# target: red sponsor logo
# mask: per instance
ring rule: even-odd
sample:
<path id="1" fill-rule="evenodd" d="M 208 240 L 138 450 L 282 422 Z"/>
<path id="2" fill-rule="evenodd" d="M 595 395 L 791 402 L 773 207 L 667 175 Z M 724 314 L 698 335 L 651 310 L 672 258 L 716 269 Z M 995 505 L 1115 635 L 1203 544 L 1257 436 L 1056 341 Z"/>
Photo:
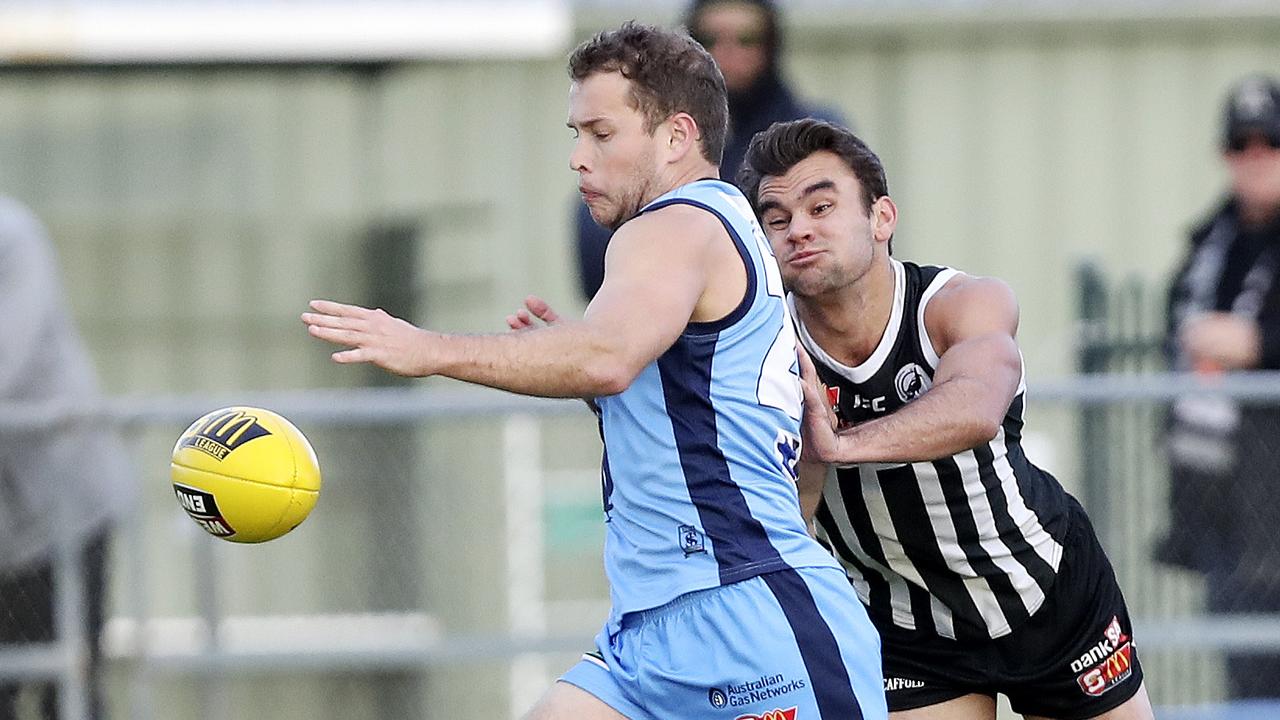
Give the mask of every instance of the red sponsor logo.
<path id="1" fill-rule="evenodd" d="M 1118 646 L 1129 638 L 1123 632 L 1121 628 L 1117 617 L 1114 617 L 1104 632 L 1104 637 L 1114 646 Z"/>
<path id="2" fill-rule="evenodd" d="M 836 387 L 826 387 L 826 393 L 829 404 L 833 407 L 839 407 L 840 387 L 836 386 Z"/>
<path id="3" fill-rule="evenodd" d="M 739 716 L 734 720 L 795 720 L 797 713 L 798 707 L 794 707 L 787 709 L 776 709 L 768 711 L 760 715 L 749 714 Z"/>
<path id="4" fill-rule="evenodd" d="M 1098 642 L 1078 658 L 1071 662 L 1071 672 L 1079 673 L 1102 662 L 1116 651 L 1122 643 L 1126 642 L 1129 638 L 1122 630 L 1117 617 L 1113 617 L 1104 631 L 1102 641 Z"/>
<path id="5" fill-rule="evenodd" d="M 1101 695 L 1132 675 L 1132 647 L 1131 643 L 1126 642 L 1096 666 L 1076 678 L 1082 690 L 1088 695 L 1097 697 Z"/>

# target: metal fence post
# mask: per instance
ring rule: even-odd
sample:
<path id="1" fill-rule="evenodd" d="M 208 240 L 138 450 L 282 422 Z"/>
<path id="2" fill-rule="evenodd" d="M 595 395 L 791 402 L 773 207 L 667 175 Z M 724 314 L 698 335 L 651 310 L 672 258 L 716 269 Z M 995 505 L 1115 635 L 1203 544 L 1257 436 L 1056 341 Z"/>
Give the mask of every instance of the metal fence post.
<path id="1" fill-rule="evenodd" d="M 56 643 L 63 663 L 58 680 L 58 714 L 61 720 L 86 720 L 89 711 L 87 634 L 86 629 L 88 618 L 82 569 L 82 559 L 78 542 L 64 533 L 57 544 L 54 560 L 55 608 L 55 621 Z M 60 523 L 61 528 L 70 527 L 65 523 Z"/>
<path id="2" fill-rule="evenodd" d="M 1076 269 L 1078 296 L 1077 370 L 1083 374 L 1101 373 L 1107 369 L 1113 341 L 1108 315 L 1109 304 L 1108 289 L 1101 272 L 1094 263 L 1085 260 Z M 1087 506 L 1095 528 L 1101 534 L 1109 533 L 1110 525 L 1107 480 L 1110 468 L 1110 459 L 1107 454 L 1109 432 L 1106 406 L 1090 404 L 1079 407 L 1082 502 Z"/>

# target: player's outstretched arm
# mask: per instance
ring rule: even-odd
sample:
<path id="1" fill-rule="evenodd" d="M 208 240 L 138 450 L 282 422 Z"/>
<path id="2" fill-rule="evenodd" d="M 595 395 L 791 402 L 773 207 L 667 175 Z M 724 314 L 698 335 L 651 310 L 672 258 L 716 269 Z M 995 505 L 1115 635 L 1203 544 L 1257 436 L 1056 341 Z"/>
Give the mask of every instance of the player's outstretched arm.
<path id="1" fill-rule="evenodd" d="M 418 377 L 440 375 L 519 393 L 555 397 L 593 397 L 620 393 L 647 365 L 667 350 L 688 324 L 707 285 L 709 249 L 723 231 L 706 212 L 669 208 L 631 220 L 613 236 L 606 260 L 606 279 L 582 320 L 559 319 L 547 326 L 494 335 L 454 335 L 428 331 L 381 311 L 322 300 L 314 301 L 302 318 L 312 336 L 345 347 L 332 355 L 338 363 L 370 363 L 397 374 Z"/>
<path id="2" fill-rule="evenodd" d="M 1021 380 L 1022 362 L 1015 338 L 1018 321 L 1017 302 L 1011 290 L 1000 280 L 959 275 L 938 292 L 926 308 L 925 324 L 940 359 L 931 388 L 895 412 L 839 432 L 829 446 L 808 437 L 805 441 L 823 460 L 840 463 L 925 461 L 961 452 L 992 440 L 998 433 Z"/>

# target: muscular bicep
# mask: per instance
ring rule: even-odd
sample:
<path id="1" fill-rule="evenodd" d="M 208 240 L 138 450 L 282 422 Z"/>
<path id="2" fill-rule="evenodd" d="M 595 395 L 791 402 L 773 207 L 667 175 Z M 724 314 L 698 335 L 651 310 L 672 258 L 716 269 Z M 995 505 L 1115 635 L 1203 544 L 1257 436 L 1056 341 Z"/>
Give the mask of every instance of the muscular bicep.
<path id="1" fill-rule="evenodd" d="M 959 276 L 935 296 L 926 310 L 926 327 L 940 358 L 934 377 L 934 385 L 960 380 L 971 381 L 970 395 L 987 416 L 1003 417 L 1022 379 L 1022 360 L 1016 341 L 1018 310 L 1016 299 L 1006 284 L 994 279 Z"/>
<path id="2" fill-rule="evenodd" d="M 585 321 L 615 336 L 620 345 L 620 357 L 637 373 L 667 350 L 686 328 L 707 286 L 709 274 L 708 261 L 710 243 L 714 242 L 714 218 L 701 211 L 673 207 L 629 221 L 614 236 L 607 251 L 604 283 L 586 310 Z"/>

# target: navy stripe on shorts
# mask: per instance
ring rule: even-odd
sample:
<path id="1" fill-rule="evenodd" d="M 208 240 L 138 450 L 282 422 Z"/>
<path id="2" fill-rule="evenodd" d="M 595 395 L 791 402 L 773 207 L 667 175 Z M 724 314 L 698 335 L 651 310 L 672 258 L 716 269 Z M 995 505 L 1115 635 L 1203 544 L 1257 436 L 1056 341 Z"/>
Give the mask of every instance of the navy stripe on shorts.
<path id="1" fill-rule="evenodd" d="M 794 634 L 805 666 L 810 678 L 821 718 L 862 720 L 863 715 L 844 662 L 831 661 L 842 657 L 836 638 L 818 609 L 812 594 L 799 573 L 794 570 L 783 570 L 761 575 L 773 593 L 783 611 Z"/>

